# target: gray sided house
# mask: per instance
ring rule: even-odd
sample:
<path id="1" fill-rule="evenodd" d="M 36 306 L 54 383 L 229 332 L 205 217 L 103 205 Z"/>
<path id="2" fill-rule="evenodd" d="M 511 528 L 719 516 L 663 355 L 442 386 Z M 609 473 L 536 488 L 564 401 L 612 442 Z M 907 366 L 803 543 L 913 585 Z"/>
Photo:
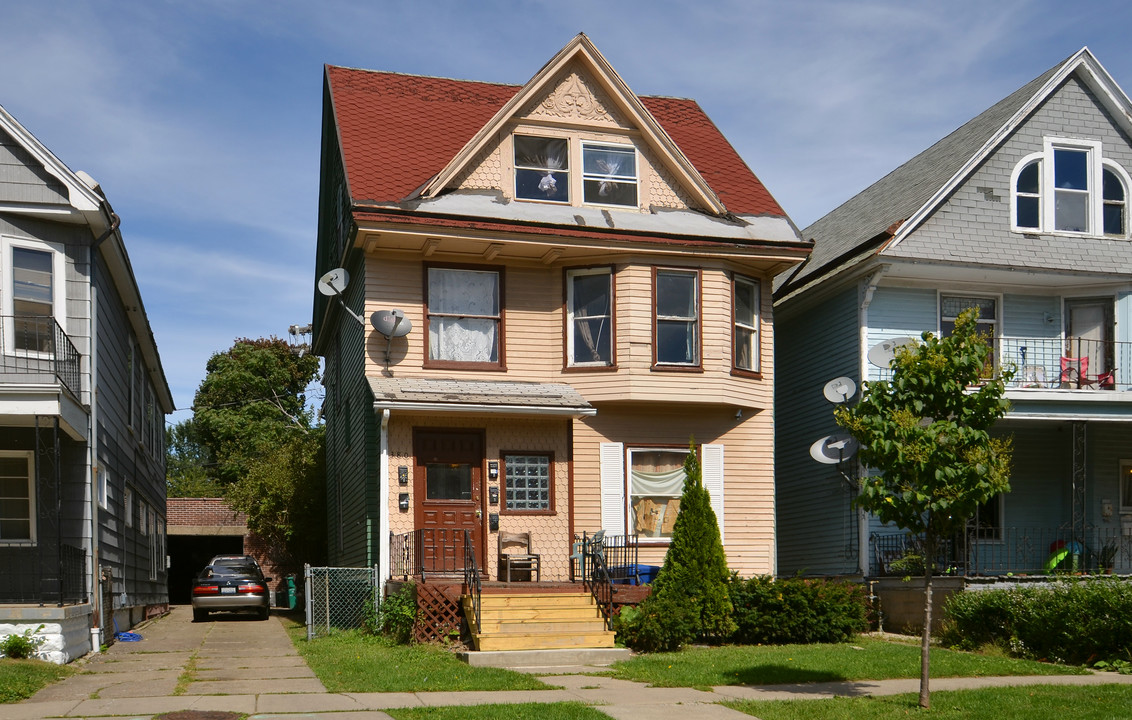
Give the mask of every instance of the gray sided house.
<path id="1" fill-rule="evenodd" d="M 986 504 L 940 558 L 944 567 L 965 575 L 1042 574 L 1057 570 L 1132 572 L 1132 257 L 1128 205 L 1132 187 L 1132 103 L 1093 55 L 1084 48 L 956 130 L 804 230 L 803 237 L 816 242 L 810 260 L 776 278 L 777 378 L 776 500 L 779 573 L 884 575 L 908 547 L 908 538 L 851 506 L 853 463 L 822 464 L 811 458 L 811 444 L 837 431 L 822 385 L 840 375 L 859 383 L 889 378 L 885 351 L 926 331 L 947 334 L 958 312 L 974 306 L 993 344 L 995 365 L 1018 370 L 1006 392 L 1013 408 L 995 430 L 1015 442 L 1011 492 Z"/>
<path id="2" fill-rule="evenodd" d="M 0 636 L 43 625 L 45 659 L 66 662 L 110 641 L 115 629 L 124 630 L 168 603 L 165 573 L 165 490 L 164 417 L 174 406 L 119 228 L 119 222 L 97 183 L 84 173 L 72 171 L 0 107 Z"/>

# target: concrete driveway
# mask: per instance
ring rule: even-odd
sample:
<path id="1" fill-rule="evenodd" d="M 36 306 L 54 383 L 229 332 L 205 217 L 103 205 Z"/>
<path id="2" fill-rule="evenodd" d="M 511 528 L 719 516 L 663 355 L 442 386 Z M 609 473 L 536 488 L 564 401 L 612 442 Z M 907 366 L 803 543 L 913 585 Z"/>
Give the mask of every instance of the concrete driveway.
<path id="1" fill-rule="evenodd" d="M 257 695 L 267 693 L 326 693 L 324 687 L 297 652 L 278 618 L 261 621 L 250 615 L 213 614 L 207 622 L 193 623 L 191 607 L 179 604 L 167 615 L 143 624 L 133 630 L 143 638 L 136 642 L 116 642 L 106 652 L 91 656 L 77 665 L 83 672 L 44 689 L 32 699 L 37 702 L 203 695 Z"/>

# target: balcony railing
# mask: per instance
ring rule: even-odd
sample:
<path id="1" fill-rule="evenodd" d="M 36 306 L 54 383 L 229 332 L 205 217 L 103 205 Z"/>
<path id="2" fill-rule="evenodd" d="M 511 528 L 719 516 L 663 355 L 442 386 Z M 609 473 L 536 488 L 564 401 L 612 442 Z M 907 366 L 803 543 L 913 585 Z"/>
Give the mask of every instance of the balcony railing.
<path id="1" fill-rule="evenodd" d="M 994 342 L 996 367 L 1014 366 L 1015 375 L 1008 384 L 1009 388 L 1071 390 L 1125 391 L 1132 390 L 1132 342 L 1101 341 L 1075 337 L 1056 338 L 997 337 Z M 891 380 L 892 369 L 872 367 L 870 380 Z"/>
<path id="2" fill-rule="evenodd" d="M 53 544 L 44 542 L 37 545 L 0 547 L 0 603 L 38 604 L 42 605 L 53 604 L 61 605 L 87 602 L 88 596 L 85 568 L 87 555 L 83 549 L 67 544 Z"/>
<path id="3" fill-rule="evenodd" d="M 965 576 L 1024 575 L 1044 575 L 1068 573 L 1132 575 L 1132 535 L 1125 535 L 1120 527 L 1089 527 L 1081 534 L 1062 528 L 1039 527 L 979 528 L 941 542 L 937 554 L 933 573 Z M 870 541 L 872 576 L 918 575 L 923 573 L 921 538 L 905 533 L 872 534 Z"/>
<path id="4" fill-rule="evenodd" d="M 0 375 L 42 375 L 53 376 L 77 397 L 81 388 L 81 356 L 70 339 L 52 316 L 0 316 Z"/>

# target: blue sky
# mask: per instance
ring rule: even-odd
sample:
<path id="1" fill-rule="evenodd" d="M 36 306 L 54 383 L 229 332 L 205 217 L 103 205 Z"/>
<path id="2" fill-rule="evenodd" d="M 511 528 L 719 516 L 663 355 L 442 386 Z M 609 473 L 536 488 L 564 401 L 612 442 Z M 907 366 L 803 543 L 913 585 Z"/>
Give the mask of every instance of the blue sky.
<path id="1" fill-rule="evenodd" d="M 85 170 L 100 182 L 118 215 L 178 409 L 190 406 L 210 354 L 228 348 L 236 337 L 286 336 L 289 325 L 311 320 L 323 64 L 522 84 L 578 31 L 586 32 L 636 93 L 695 98 L 801 228 L 1012 91 L 1087 44 L 1123 87 L 1132 89 L 1132 46 L 1126 39 L 1132 8 L 1125 2 L 864 0 L 724 1 L 652 0 L 509 0 L 390 2 L 208 0 L 113 2 L 39 0 L 5 3 L 0 11 L 0 103 L 74 170 Z"/>

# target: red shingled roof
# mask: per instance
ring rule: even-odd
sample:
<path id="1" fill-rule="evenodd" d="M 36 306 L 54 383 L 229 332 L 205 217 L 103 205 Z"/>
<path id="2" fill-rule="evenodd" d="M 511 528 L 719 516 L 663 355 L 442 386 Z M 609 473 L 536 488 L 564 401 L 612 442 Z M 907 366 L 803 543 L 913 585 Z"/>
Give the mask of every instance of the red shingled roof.
<path id="1" fill-rule="evenodd" d="M 326 70 L 351 196 L 355 201 L 394 202 L 405 198 L 439 172 L 521 87 L 328 66 Z M 694 100 L 641 96 L 641 101 L 703 176 L 731 213 L 786 216 L 783 210 Z"/>

